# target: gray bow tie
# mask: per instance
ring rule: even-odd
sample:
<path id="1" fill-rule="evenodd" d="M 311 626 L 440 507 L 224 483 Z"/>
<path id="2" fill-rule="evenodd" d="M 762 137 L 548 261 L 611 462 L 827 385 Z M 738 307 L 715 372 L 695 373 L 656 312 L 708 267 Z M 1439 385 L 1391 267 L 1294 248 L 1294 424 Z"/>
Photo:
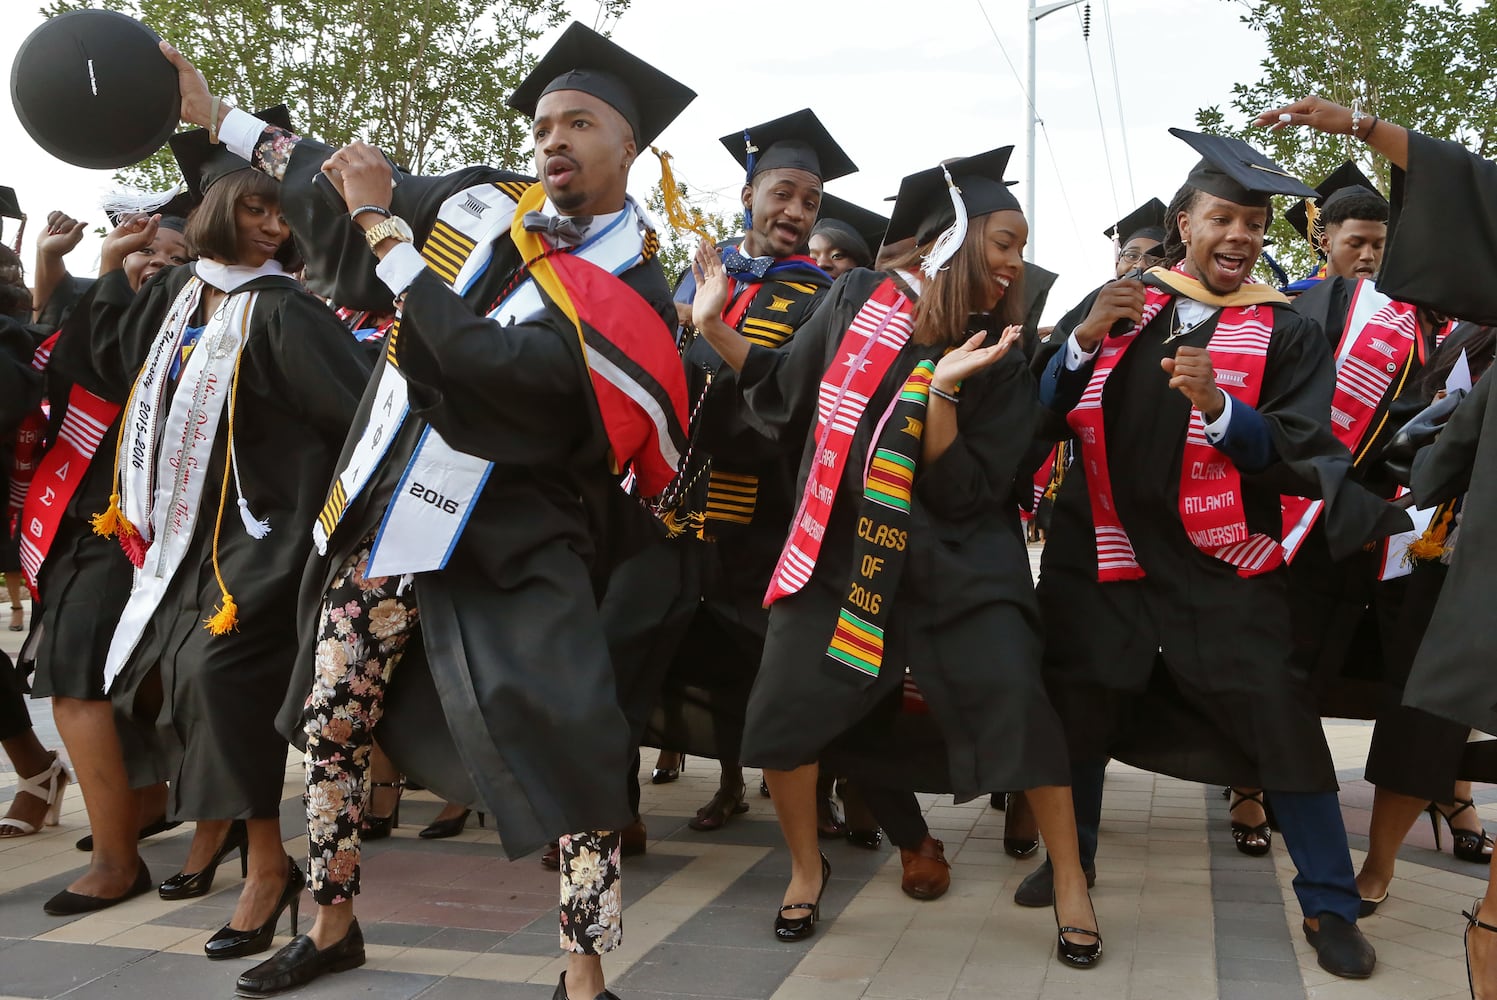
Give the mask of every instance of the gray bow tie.
<path id="1" fill-rule="evenodd" d="M 529 211 L 523 216 L 522 225 L 526 231 L 542 233 L 551 237 L 553 241 L 567 245 L 577 245 L 583 241 L 587 230 L 592 222 L 592 216 L 576 216 L 572 217 L 550 216 L 538 211 Z"/>

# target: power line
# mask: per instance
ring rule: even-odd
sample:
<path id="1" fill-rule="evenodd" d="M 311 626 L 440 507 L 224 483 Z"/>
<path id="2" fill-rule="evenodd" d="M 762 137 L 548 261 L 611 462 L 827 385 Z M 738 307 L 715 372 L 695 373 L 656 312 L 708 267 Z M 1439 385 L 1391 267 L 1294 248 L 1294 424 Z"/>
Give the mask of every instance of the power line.
<path id="1" fill-rule="evenodd" d="M 1108 143 L 1104 117 L 1101 107 L 1099 89 L 1097 85 L 1090 46 L 1090 5 L 1087 3 L 1084 17 L 1081 8 L 1075 8 L 1082 30 L 1087 64 L 1093 92 L 1099 127 L 1099 131 L 1115 212 L 1121 217 L 1121 207 L 1119 203 L 1117 188 L 1112 159 Z"/>
<path id="2" fill-rule="evenodd" d="M 1101 0 L 1104 25 L 1106 33 L 1120 127 L 1131 204 L 1136 204 L 1138 200 L 1134 182 L 1128 138 L 1126 120 L 1124 113 L 1111 17 L 1109 0 Z"/>

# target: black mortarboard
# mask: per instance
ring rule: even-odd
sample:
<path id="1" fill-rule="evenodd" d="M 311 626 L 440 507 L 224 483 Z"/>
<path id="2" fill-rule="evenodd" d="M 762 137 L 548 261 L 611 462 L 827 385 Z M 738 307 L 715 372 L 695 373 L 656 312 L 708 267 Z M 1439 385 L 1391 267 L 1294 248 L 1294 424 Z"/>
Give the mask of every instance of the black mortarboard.
<path id="1" fill-rule="evenodd" d="M 631 125 L 640 153 L 697 97 L 695 92 L 579 22 L 572 23 L 507 100 L 509 106 L 533 118 L 542 96 L 558 90 L 574 90 L 590 94 L 614 108 Z"/>
<path id="2" fill-rule="evenodd" d="M 249 162 L 228 151 L 225 146 L 210 142 L 206 129 L 193 129 L 170 136 L 169 143 L 194 204 L 201 202 L 208 189 L 219 180 L 228 175 L 252 167 Z M 278 105 L 271 108 L 255 112 L 254 116 L 270 124 L 289 131 L 292 127 L 286 105 Z"/>
<path id="3" fill-rule="evenodd" d="M 1189 186 L 1237 204 L 1252 207 L 1268 207 L 1272 195 L 1286 195 L 1302 198 L 1316 196 L 1314 191 L 1256 149 L 1239 139 L 1191 132 L 1171 127 L 1168 132 L 1184 141 L 1202 155 L 1203 159 L 1192 169 L 1186 180 Z"/>
<path id="4" fill-rule="evenodd" d="M 115 169 L 137 163 L 158 150 L 176 128 L 181 114 L 177 71 L 158 49 L 159 36 L 147 26 L 125 15 L 105 10 L 81 10 L 56 15 L 34 30 L 19 47 L 11 75 L 11 95 L 18 118 L 36 143 L 49 153 L 70 164 L 93 169 Z"/>
<path id="5" fill-rule="evenodd" d="M 0 186 L 0 217 L 19 219 L 24 217 L 14 188 Z"/>
<path id="6" fill-rule="evenodd" d="M 1354 188 L 1364 188 L 1382 198 L 1373 181 L 1369 178 L 1351 161 L 1346 161 L 1316 186 L 1317 196 L 1313 201 L 1317 213 L 1323 209 L 1332 197 L 1339 192 Z M 1306 239 L 1315 242 L 1310 236 L 1310 222 L 1306 202 L 1302 200 L 1285 210 L 1285 219 Z"/>
<path id="7" fill-rule="evenodd" d="M 1013 183 L 1002 178 L 1014 147 L 1005 146 L 972 156 L 950 160 L 946 164 L 914 173 L 902 179 L 885 240 L 889 244 L 915 236 L 919 245 L 933 239 L 955 221 L 955 211 L 946 180 L 948 171 L 959 192 L 969 219 L 1004 210 L 1021 211 L 1019 203 L 1009 188 Z"/>
<path id="8" fill-rule="evenodd" d="M 817 223 L 811 235 L 823 234 L 833 241 L 833 246 L 850 253 L 860 266 L 868 267 L 872 265 L 889 224 L 887 217 L 827 193 L 823 193 Z"/>
<path id="9" fill-rule="evenodd" d="M 799 169 L 812 174 L 825 182 L 854 173 L 858 169 L 825 128 L 811 109 L 798 111 L 720 138 L 721 143 L 745 169 L 749 181 L 763 171 L 774 169 Z"/>
<path id="10" fill-rule="evenodd" d="M 1152 198 L 1103 232 L 1103 236 L 1111 239 L 1115 238 L 1120 246 L 1124 246 L 1138 235 L 1147 235 L 1162 243 L 1164 239 L 1166 205 L 1156 198 Z"/>

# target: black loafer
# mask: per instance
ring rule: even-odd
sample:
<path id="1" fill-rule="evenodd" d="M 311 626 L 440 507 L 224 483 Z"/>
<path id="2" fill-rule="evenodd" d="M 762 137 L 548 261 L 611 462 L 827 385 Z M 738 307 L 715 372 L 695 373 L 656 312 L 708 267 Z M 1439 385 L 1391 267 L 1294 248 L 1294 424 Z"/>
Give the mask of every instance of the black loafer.
<path id="1" fill-rule="evenodd" d="M 343 939 L 325 950 L 319 951 L 309 936 L 299 935 L 270 958 L 239 976 L 236 985 L 236 995 L 251 998 L 265 998 L 312 981 L 324 974 L 341 972 L 362 966 L 365 962 L 364 941 L 356 919 Z"/>
<path id="2" fill-rule="evenodd" d="M 1357 926 L 1334 913 L 1320 913 L 1319 918 L 1319 930 L 1311 930 L 1307 923 L 1303 927 L 1306 939 L 1316 950 L 1319 965 L 1326 971 L 1338 977 L 1350 979 L 1365 979 L 1371 975 L 1376 965 L 1376 952 Z"/>
<path id="3" fill-rule="evenodd" d="M 1048 908 L 1054 906 L 1053 870 L 1048 857 L 1039 867 L 1021 882 L 1014 895 L 1014 901 L 1017 905 L 1036 908 Z M 1095 866 L 1084 866 L 1088 889 L 1095 887 L 1096 875 Z"/>
<path id="4" fill-rule="evenodd" d="M 146 865 L 143 860 L 139 864 L 135 881 L 125 893 L 116 897 L 99 897 L 76 893 L 64 890 L 56 894 L 44 904 L 44 913 L 55 916 L 70 916 L 102 910 L 142 895 L 150 891 L 154 886 Z"/>

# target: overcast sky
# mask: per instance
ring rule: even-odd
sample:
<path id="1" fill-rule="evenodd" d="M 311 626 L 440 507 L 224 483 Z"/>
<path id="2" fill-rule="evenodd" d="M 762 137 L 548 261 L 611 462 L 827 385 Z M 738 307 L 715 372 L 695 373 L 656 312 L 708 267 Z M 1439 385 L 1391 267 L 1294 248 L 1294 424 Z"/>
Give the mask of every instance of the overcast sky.
<path id="1" fill-rule="evenodd" d="M 677 174 L 694 191 L 717 196 L 723 209 L 735 206 L 742 173 L 715 137 L 810 105 L 862 170 L 827 187 L 833 193 L 884 212 L 901 175 L 1007 143 L 1016 146 L 1008 176 L 1024 179 L 1026 11 L 1022 0 L 855 0 L 748 7 L 714 0 L 634 0 L 612 38 L 689 85 L 701 95 L 658 142 L 674 154 Z M 1109 4 L 1122 108 L 1120 121 L 1104 4 L 1093 2 L 1091 42 L 1083 40 L 1079 7 L 1051 14 L 1038 23 L 1038 83 L 1035 103 L 1046 127 L 1037 134 L 1036 217 L 1031 223 L 1038 263 L 1060 274 L 1045 314 L 1052 321 L 1111 273 L 1111 245 L 1100 232 L 1151 195 L 1168 200 L 1196 158 L 1164 130 L 1170 126 L 1192 127 L 1197 107 L 1228 103 L 1233 84 L 1258 78 L 1262 40 L 1240 22 L 1243 4 L 1229 0 L 1119 0 Z M 0 183 L 15 187 L 31 219 L 22 253 L 30 268 L 35 236 L 52 207 L 102 223 L 98 199 L 110 186 L 110 174 L 66 166 L 34 146 L 6 100 L 0 110 L 0 149 L 6 150 Z M 7 26 L 0 40 L 0 64 L 8 68 L 24 35 L 42 20 L 32 0 L 0 0 Z M 642 200 L 659 176 L 652 155 L 635 168 L 632 187 Z M 68 262 L 76 273 L 93 273 L 98 244 L 90 239 Z M 596 7 L 590 0 L 569 0 L 578 18 L 592 24 Z M 4 240 L 13 243 L 15 222 L 7 222 Z M 749 21 L 743 11 L 763 11 Z M 1023 183 L 1014 192 L 1025 203 Z"/>

